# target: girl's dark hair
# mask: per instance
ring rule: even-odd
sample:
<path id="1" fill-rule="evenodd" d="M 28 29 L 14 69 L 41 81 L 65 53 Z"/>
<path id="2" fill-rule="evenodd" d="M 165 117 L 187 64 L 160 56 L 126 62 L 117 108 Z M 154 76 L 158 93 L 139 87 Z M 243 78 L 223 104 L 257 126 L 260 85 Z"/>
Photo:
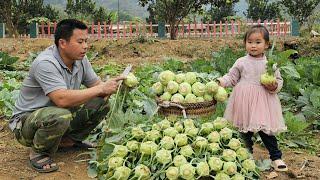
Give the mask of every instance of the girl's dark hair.
<path id="1" fill-rule="evenodd" d="M 257 33 L 262 33 L 263 37 L 267 44 L 268 42 L 269 44 L 270 39 L 269 41 L 269 32 L 265 26 L 259 24 L 257 25 L 252 26 L 245 34 L 244 37 L 244 42 L 245 44 L 247 40 L 251 34 L 255 33 L 259 32 Z"/>
<path id="2" fill-rule="evenodd" d="M 68 41 L 69 41 L 72 35 L 73 35 L 73 31 L 74 29 L 78 29 L 85 30 L 89 28 L 82 22 L 78 20 L 74 19 L 65 19 L 61 21 L 57 24 L 55 35 L 54 34 L 55 42 L 55 43 L 58 48 L 59 43 L 59 39 L 64 39 Z"/>

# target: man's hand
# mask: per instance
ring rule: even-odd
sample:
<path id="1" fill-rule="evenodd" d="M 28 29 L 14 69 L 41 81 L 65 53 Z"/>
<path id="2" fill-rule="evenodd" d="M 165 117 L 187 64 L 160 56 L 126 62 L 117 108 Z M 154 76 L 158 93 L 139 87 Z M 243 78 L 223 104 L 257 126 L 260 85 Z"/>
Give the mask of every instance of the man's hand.
<path id="1" fill-rule="evenodd" d="M 277 89 L 278 85 L 277 81 L 276 83 L 275 81 L 274 83 L 266 85 L 262 85 L 268 90 L 271 91 L 275 91 Z"/>
<path id="2" fill-rule="evenodd" d="M 123 80 L 126 78 L 122 76 L 118 76 L 118 77 L 113 78 L 105 82 L 102 82 L 98 85 L 101 89 L 101 95 L 103 96 L 107 96 L 112 94 L 116 92 L 119 85 L 119 81 Z"/>

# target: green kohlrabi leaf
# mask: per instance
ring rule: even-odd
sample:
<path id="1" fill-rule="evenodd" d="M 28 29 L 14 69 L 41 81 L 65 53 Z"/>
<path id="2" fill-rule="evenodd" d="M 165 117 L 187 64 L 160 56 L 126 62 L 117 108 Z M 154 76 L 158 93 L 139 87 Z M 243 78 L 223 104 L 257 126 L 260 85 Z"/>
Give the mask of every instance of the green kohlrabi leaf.
<path id="1" fill-rule="evenodd" d="M 12 64 L 13 64 L 18 61 L 19 58 L 17 57 L 11 57 L 8 53 L 2 52 L 0 52 L 0 69 L 14 69 L 12 68 Z"/>
<path id="2" fill-rule="evenodd" d="M 295 78 L 300 78 L 300 75 L 297 71 L 292 63 L 289 63 L 284 66 L 280 67 L 281 71 L 282 69 L 286 75 L 287 76 Z"/>
<path id="3" fill-rule="evenodd" d="M 315 66 L 312 70 L 312 77 L 313 83 L 318 84 L 316 85 L 320 85 L 320 66 Z"/>
<path id="4" fill-rule="evenodd" d="M 260 171 L 265 171 L 270 169 L 271 167 L 271 160 L 269 159 L 259 159 L 261 160 L 256 160 L 255 162 L 257 166 Z"/>
<path id="5" fill-rule="evenodd" d="M 278 56 L 282 59 L 286 59 L 287 60 L 290 56 L 291 55 L 299 52 L 295 51 L 297 50 L 290 49 L 285 51 L 284 51 L 280 53 L 279 54 Z"/>
<path id="6" fill-rule="evenodd" d="M 144 110 L 148 116 L 150 116 L 154 115 L 155 112 L 157 108 L 157 104 L 156 104 L 155 100 L 154 100 L 150 98 L 146 98 L 143 102 L 144 108 Z"/>
<path id="7" fill-rule="evenodd" d="M 97 172 L 96 167 L 92 166 L 89 165 L 87 171 L 87 173 L 88 177 L 93 178 L 97 177 Z"/>
<path id="8" fill-rule="evenodd" d="M 314 89 L 310 95 L 310 100 L 312 104 L 315 108 L 319 108 L 320 110 L 320 88 L 318 89 Z"/>

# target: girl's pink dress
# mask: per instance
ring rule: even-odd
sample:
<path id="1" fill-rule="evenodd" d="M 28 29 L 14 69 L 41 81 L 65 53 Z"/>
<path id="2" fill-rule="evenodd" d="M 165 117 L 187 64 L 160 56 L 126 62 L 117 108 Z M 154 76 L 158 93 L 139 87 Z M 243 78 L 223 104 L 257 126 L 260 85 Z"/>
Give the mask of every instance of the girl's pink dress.
<path id="1" fill-rule="evenodd" d="M 283 80 L 278 69 L 275 74 L 277 80 L 278 86 L 275 91 L 269 91 L 262 86 L 260 82 L 260 77 L 266 70 L 266 65 L 267 61 L 266 57 L 257 58 L 247 55 L 238 59 L 226 75 L 218 79 L 223 84 L 228 87 L 234 86 L 233 91 L 230 96 L 225 112 L 224 117 L 232 122 L 234 126 L 238 128 L 240 132 L 249 132 L 247 131 L 255 132 L 262 131 L 267 134 L 274 135 L 287 129 L 284 123 L 280 101 L 277 95 L 283 84 Z"/>

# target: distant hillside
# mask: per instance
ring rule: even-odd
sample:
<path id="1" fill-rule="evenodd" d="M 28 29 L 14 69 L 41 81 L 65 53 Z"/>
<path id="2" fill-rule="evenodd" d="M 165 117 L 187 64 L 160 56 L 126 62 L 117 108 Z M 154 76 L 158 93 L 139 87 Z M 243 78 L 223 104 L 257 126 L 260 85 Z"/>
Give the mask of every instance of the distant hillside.
<path id="1" fill-rule="evenodd" d="M 142 8 L 138 3 L 138 0 L 119 0 L 120 4 L 120 11 L 124 11 L 131 15 L 138 17 L 143 18 L 143 19 L 148 16 L 148 12 L 147 12 L 146 8 Z M 97 6 L 102 6 L 110 10 L 115 10 L 115 12 L 118 8 L 118 0 L 95 0 Z M 235 10 L 237 11 L 237 15 L 243 17 L 244 15 L 243 13 L 247 10 L 248 6 L 246 0 L 240 0 L 235 6 Z M 66 0 L 44 0 L 45 4 L 50 4 L 57 8 L 61 10 L 64 10 L 66 5 Z M 273 0 L 271 1 L 275 1 L 277 0 Z M 320 8 L 318 5 L 318 9 Z"/>
<path id="2" fill-rule="evenodd" d="M 137 17 L 144 18 L 148 16 L 148 12 L 147 12 L 146 8 L 142 8 L 138 3 L 138 0 L 119 0 L 120 4 L 120 11 L 125 12 L 129 14 Z M 117 11 L 118 7 L 118 0 L 95 0 L 97 6 L 101 6 L 107 8 L 108 10 L 112 10 Z M 53 5 L 55 7 L 58 9 L 63 11 L 65 8 L 66 4 L 66 0 L 44 0 L 44 3 Z"/>

